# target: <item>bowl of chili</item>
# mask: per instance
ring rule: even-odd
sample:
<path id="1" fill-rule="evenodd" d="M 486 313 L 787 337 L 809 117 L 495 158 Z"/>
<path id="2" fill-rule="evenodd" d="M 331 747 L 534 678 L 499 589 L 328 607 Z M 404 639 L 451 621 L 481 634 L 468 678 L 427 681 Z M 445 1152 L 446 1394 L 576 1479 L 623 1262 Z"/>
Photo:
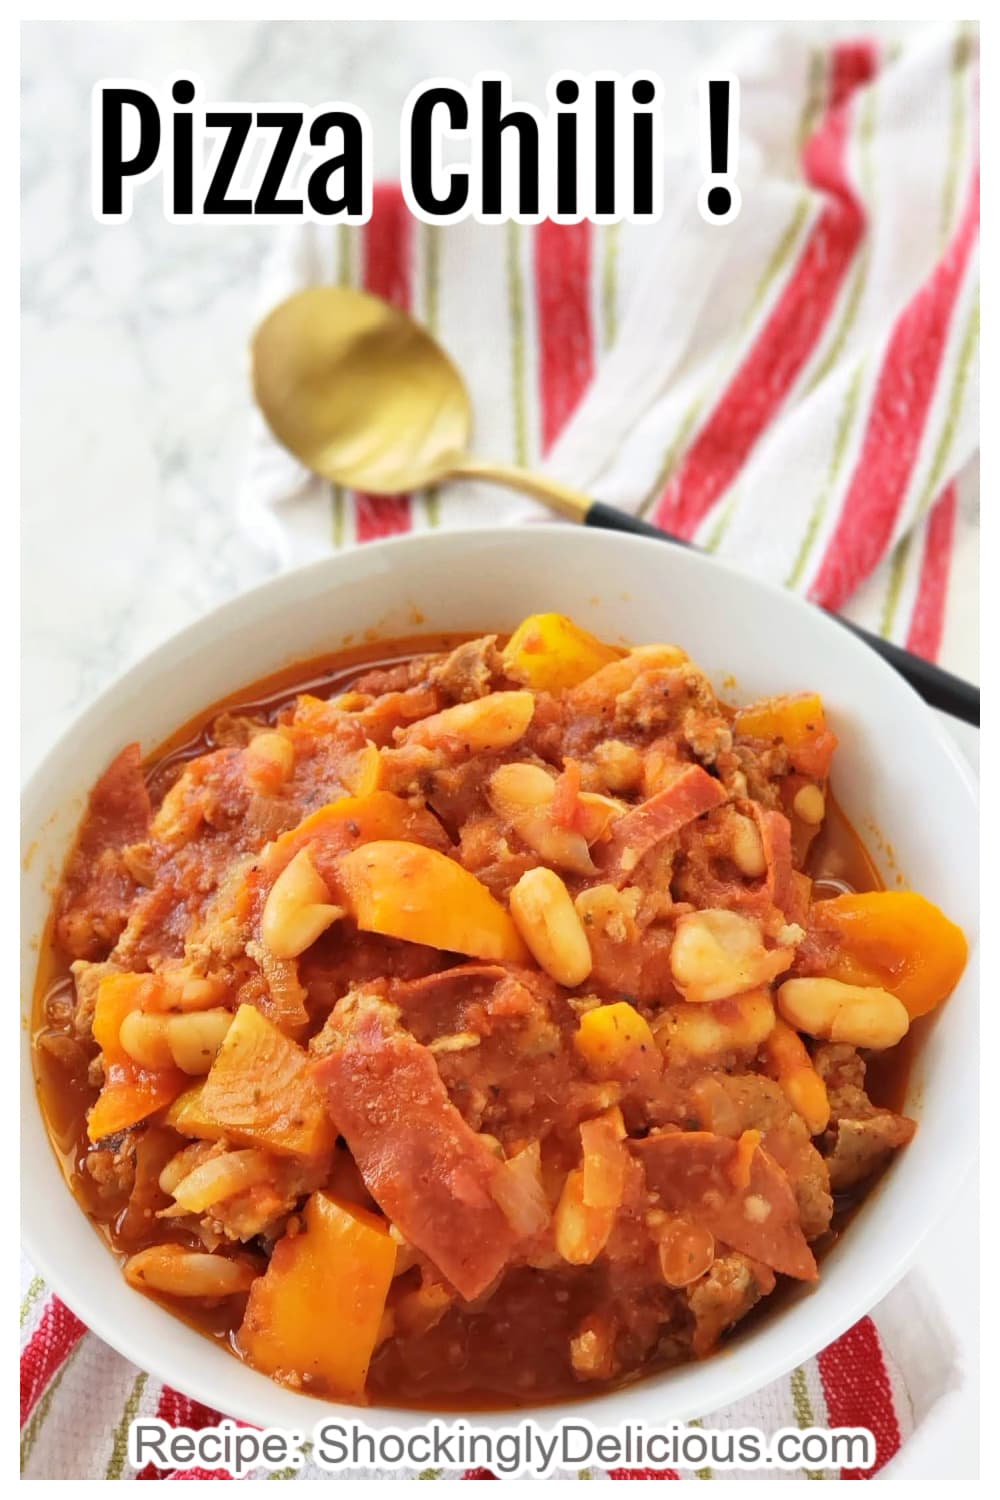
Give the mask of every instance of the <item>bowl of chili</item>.
<path id="1" fill-rule="evenodd" d="M 904 1272 L 974 1154 L 976 811 L 971 775 L 928 709 L 880 660 L 816 611 L 711 559 L 629 537 L 544 527 L 427 535 L 365 547 L 270 581 L 186 629 L 110 687 L 40 765 L 24 793 L 22 1217 L 26 1250 L 56 1291 L 109 1344 L 193 1396 L 246 1421 L 304 1427 L 332 1400 L 376 1424 L 418 1425 L 427 1409 L 469 1413 L 502 1426 L 516 1409 L 547 1419 L 702 1416 L 789 1370 L 870 1310 Z"/>

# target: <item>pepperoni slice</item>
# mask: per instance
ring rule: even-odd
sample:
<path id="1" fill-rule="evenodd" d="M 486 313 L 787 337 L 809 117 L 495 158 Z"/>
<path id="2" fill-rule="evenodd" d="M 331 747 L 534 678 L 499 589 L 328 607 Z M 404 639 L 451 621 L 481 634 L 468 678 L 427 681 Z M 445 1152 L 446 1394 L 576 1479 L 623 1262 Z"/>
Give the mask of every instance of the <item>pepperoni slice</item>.
<path id="1" fill-rule="evenodd" d="M 612 825 L 611 837 L 602 847 L 597 858 L 603 877 L 620 886 L 626 883 L 639 862 L 655 845 L 679 832 L 686 824 L 727 800 L 727 794 L 723 786 L 700 766 L 692 764 L 668 787 L 625 814 Z"/>
<path id="2" fill-rule="evenodd" d="M 818 1279 L 817 1267 L 802 1230 L 795 1196 L 784 1172 L 767 1152 L 758 1146 L 750 1159 L 748 1178 L 739 1142 L 707 1132 L 668 1131 L 629 1143 L 645 1167 L 648 1186 L 668 1212 L 686 1214 L 722 1242 L 787 1275 L 804 1280 Z"/>
<path id="3" fill-rule="evenodd" d="M 357 994 L 339 1017 L 334 1049 L 315 1068 L 316 1081 L 327 1091 L 330 1111 L 349 1147 L 370 1194 L 412 1245 L 425 1254 L 465 1299 L 472 1300 L 490 1285 L 508 1261 L 518 1238 L 490 1192 L 502 1164 L 483 1139 L 470 1128 L 450 1101 L 431 1052 L 395 1023 L 395 1010 L 376 999 Z"/>

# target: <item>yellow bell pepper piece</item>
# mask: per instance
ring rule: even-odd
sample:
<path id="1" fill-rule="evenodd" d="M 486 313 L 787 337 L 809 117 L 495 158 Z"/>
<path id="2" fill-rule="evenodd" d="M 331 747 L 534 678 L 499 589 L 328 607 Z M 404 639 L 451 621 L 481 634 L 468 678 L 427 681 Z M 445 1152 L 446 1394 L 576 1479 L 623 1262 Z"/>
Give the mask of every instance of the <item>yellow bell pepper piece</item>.
<path id="1" fill-rule="evenodd" d="M 208 1118 L 201 1102 L 204 1080 L 200 1080 L 178 1096 L 164 1113 L 163 1122 L 181 1133 L 205 1140 L 215 1140 L 223 1138 L 227 1133 L 226 1128 L 218 1122 Z"/>
<path id="2" fill-rule="evenodd" d="M 332 1149 L 336 1131 L 320 1091 L 311 1078 L 307 1053 L 252 1005 L 240 1005 L 206 1080 L 185 1092 L 166 1114 L 166 1121 L 182 1133 L 209 1140 L 225 1137 L 236 1145 L 269 1149 L 279 1154 L 315 1158 Z"/>
<path id="3" fill-rule="evenodd" d="M 282 1239 L 275 1248 L 266 1274 L 254 1281 L 237 1341 L 253 1367 L 280 1380 L 297 1379 L 309 1393 L 347 1399 L 362 1398 L 370 1362 L 377 1341 L 396 1262 L 396 1248 L 385 1221 L 364 1209 L 319 1191 L 311 1196 L 304 1211 L 305 1231 Z"/>
<path id="4" fill-rule="evenodd" d="M 565 616 L 557 613 L 544 613 L 527 617 L 514 632 L 501 654 L 508 675 L 534 689 L 555 692 L 573 687 L 610 662 L 621 658 L 622 651 L 601 641 Z"/>
<path id="5" fill-rule="evenodd" d="M 595 1075 L 600 1078 L 618 1077 L 644 1070 L 651 1063 L 659 1070 L 660 1053 L 648 1024 L 642 1015 L 626 1001 L 597 1006 L 582 1015 L 574 1041 L 577 1049 Z"/>
<path id="6" fill-rule="evenodd" d="M 370 740 L 357 754 L 352 765 L 343 771 L 342 775 L 353 796 L 365 800 L 378 791 L 381 774 L 381 757 L 379 748 Z"/>
<path id="7" fill-rule="evenodd" d="M 737 734 L 745 737 L 783 741 L 791 750 L 824 732 L 826 726 L 822 699 L 817 693 L 771 697 L 739 709 L 736 713 L 734 727 Z"/>
<path id="8" fill-rule="evenodd" d="M 337 863 L 339 895 L 361 929 L 491 961 L 527 962 L 527 951 L 508 912 L 473 874 L 449 857 L 422 845 L 391 839 L 371 842 L 341 857 Z"/>

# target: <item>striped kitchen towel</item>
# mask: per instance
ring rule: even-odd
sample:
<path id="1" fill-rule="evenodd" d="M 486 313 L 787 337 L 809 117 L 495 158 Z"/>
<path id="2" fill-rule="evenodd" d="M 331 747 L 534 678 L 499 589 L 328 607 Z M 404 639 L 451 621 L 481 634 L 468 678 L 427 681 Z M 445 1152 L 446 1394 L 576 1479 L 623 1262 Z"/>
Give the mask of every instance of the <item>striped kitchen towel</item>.
<path id="1" fill-rule="evenodd" d="M 474 449 L 484 457 L 544 468 L 595 497 L 619 505 L 974 678 L 977 674 L 978 213 L 978 40 L 973 24 L 920 33 L 901 48 L 866 39 L 813 49 L 800 33 L 776 33 L 726 64 L 741 78 L 740 217 L 727 227 L 705 225 L 697 215 L 696 116 L 688 154 L 668 161 L 667 210 L 659 225 L 426 226 L 410 218 L 396 183 L 377 186 L 372 220 L 364 229 L 308 227 L 278 238 L 263 280 L 260 313 L 303 285 L 332 281 L 365 288 L 411 310 L 435 331 L 469 380 L 475 414 Z M 515 522 L 543 514 L 531 500 L 468 482 L 389 499 L 341 492 L 308 475 L 276 445 L 258 420 L 243 497 L 243 519 L 284 564 L 306 560 L 358 541 L 432 527 Z"/>
<path id="2" fill-rule="evenodd" d="M 21 1337 L 21 1472 L 27 1479 L 229 1479 L 225 1471 L 132 1469 L 127 1460 L 128 1426 L 135 1417 L 157 1417 L 173 1426 L 199 1429 L 222 1421 L 224 1416 L 134 1367 L 97 1338 L 24 1264 L 22 1268 Z M 897 1314 L 891 1308 L 897 1292 L 871 1317 L 866 1317 L 821 1354 L 780 1381 L 730 1407 L 705 1415 L 701 1425 L 727 1430 L 753 1426 L 769 1433 L 786 1428 L 866 1426 L 876 1437 L 877 1457 L 875 1470 L 767 1470 L 768 1479 L 869 1479 L 892 1462 L 914 1426 L 905 1339 L 893 1337 L 897 1318 L 934 1315 L 933 1307 L 909 1286 Z M 591 1469 L 551 1476 L 564 1479 L 760 1479 L 760 1471 Z M 386 1471 L 358 1470 L 340 1478 L 447 1479 L 491 1479 L 500 1477 L 487 1471 L 406 1470 Z M 924 1375 L 921 1399 L 925 1407 L 946 1390 L 953 1378 L 946 1335 L 940 1336 L 940 1357 Z M 298 1471 L 280 1471 L 273 1477 L 305 1480 L 331 1478 L 309 1461 Z M 264 1471 L 255 1471 L 250 1478 L 266 1478 Z"/>

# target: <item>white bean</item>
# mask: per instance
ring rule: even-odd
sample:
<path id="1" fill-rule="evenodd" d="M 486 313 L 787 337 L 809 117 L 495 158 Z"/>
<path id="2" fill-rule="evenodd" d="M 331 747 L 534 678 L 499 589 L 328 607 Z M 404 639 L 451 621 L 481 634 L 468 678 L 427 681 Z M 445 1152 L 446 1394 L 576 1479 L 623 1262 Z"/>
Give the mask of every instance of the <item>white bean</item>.
<path id="1" fill-rule="evenodd" d="M 248 1290 L 257 1273 L 249 1263 L 222 1256 L 190 1250 L 179 1244 L 162 1244 L 145 1249 L 130 1257 L 124 1267 L 126 1279 L 134 1287 L 180 1297 L 217 1298 Z"/>
<path id="2" fill-rule="evenodd" d="M 291 775 L 294 768 L 295 755 L 293 743 L 288 736 L 278 731 L 269 730 L 258 734 L 247 744 L 245 755 L 245 763 L 249 780 L 266 790 L 272 790 L 286 781 Z"/>
<path id="3" fill-rule="evenodd" d="M 310 947 L 329 926 L 344 915 L 343 908 L 331 903 L 328 888 L 312 864 L 309 848 L 304 848 L 299 851 L 276 879 L 267 897 L 262 915 L 261 934 L 264 944 L 277 959 L 288 959 L 296 957 Z"/>
<path id="4" fill-rule="evenodd" d="M 810 826 L 817 826 L 822 822 L 825 815 L 825 799 L 820 787 L 810 783 L 801 787 L 794 796 L 792 807 L 795 814 L 800 820 Z"/>
<path id="5" fill-rule="evenodd" d="M 168 1043 L 174 1062 L 186 1073 L 193 1076 L 205 1075 L 210 1071 L 234 1017 L 231 1012 L 219 1008 L 173 1016 L 167 1018 L 167 1033 Z"/>
<path id="6" fill-rule="evenodd" d="M 593 960 L 584 928 L 565 884 L 556 873 L 541 866 L 522 875 L 510 894 L 511 915 L 522 937 L 540 966 L 559 984 L 571 989 L 583 982 L 591 972 Z"/>
<path id="7" fill-rule="evenodd" d="M 906 1008 L 898 998 L 880 987 L 851 985 L 831 978 L 817 977 L 787 980 L 778 990 L 778 1005 L 782 1016 L 796 1029 L 818 1038 L 860 1047 L 882 1050 L 896 1045 L 908 1031 L 910 1019 Z"/>
<path id="8" fill-rule="evenodd" d="M 228 1010 L 217 1008 L 180 1014 L 134 1011 L 126 1015 L 120 1028 L 119 1039 L 121 1046 L 140 1067 L 156 1070 L 176 1066 L 193 1077 L 208 1074 L 232 1020 L 232 1014 Z"/>
<path id="9" fill-rule="evenodd" d="M 671 971 L 678 987 L 689 1003 L 722 1000 L 768 983 L 792 964 L 792 954 L 783 948 L 765 950 L 759 925 L 749 918 L 726 909 L 709 909 L 682 916 L 678 921 L 670 954 Z"/>

